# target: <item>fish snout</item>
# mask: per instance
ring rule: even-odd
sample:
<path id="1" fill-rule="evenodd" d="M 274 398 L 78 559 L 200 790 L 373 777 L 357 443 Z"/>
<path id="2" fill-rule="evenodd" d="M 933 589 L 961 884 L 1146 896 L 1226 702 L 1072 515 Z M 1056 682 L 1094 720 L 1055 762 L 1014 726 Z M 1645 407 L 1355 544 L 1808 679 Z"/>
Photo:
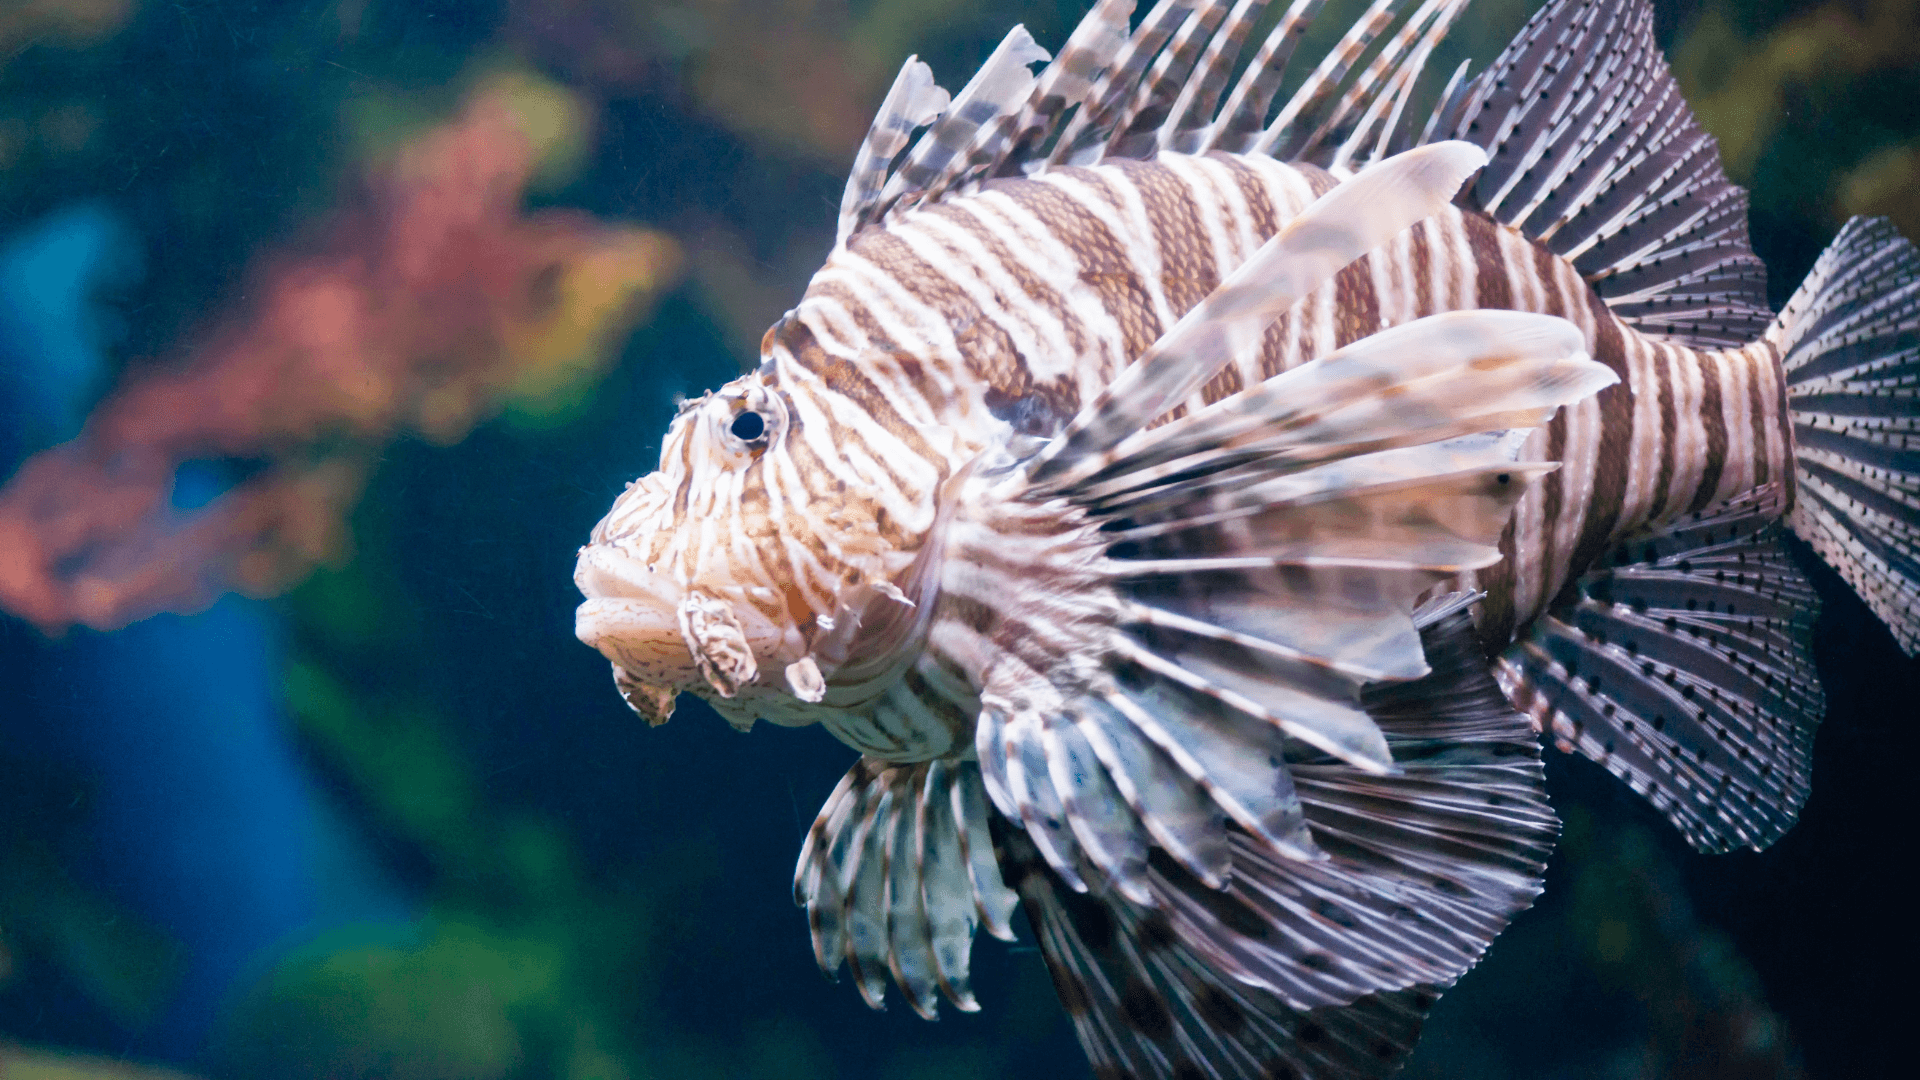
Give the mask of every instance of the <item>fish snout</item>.
<path id="1" fill-rule="evenodd" d="M 700 672 L 682 634 L 678 612 L 687 591 L 672 578 L 656 572 L 612 545 L 596 544 L 581 549 L 573 579 L 586 600 L 576 609 L 575 628 L 577 638 L 609 659 L 620 671 L 618 680 L 649 690 L 654 700 L 699 685 Z"/>
<path id="2" fill-rule="evenodd" d="M 656 723 L 665 720 L 675 693 L 688 690 L 725 702 L 752 688 L 760 678 L 760 660 L 776 661 L 792 650 L 781 628 L 751 606 L 724 595 L 737 590 L 692 588 L 649 567 L 612 544 L 591 544 L 580 551 L 574 578 L 586 600 L 576 609 L 576 636 L 614 663 L 623 695 L 636 710 Z M 731 721 L 738 710 L 722 710 Z"/>

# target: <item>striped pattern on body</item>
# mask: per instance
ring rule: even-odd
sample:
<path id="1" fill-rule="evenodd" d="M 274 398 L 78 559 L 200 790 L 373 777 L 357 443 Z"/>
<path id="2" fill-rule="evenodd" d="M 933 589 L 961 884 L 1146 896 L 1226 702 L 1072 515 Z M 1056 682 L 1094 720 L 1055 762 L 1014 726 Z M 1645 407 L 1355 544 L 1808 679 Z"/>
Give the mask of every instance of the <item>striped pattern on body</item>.
<path id="1" fill-rule="evenodd" d="M 816 484 L 892 482 L 907 472 L 886 454 L 908 452 L 902 428 L 954 430 L 953 456 L 931 462 L 933 474 L 949 475 L 1005 424 L 1047 437 L 1339 174 L 1265 158 L 1215 153 L 1054 170 L 1029 180 L 1001 181 L 864 231 L 830 258 L 799 305 L 769 336 L 769 365 L 795 391 L 815 378 L 864 407 L 832 418 L 842 451 L 815 453 Z M 1567 260 L 1475 211 L 1448 208 L 1347 269 L 1273 325 L 1259 354 L 1221 372 L 1184 408 L 1196 408 L 1376 332 L 1432 313 L 1471 308 L 1504 308 L 1564 316 L 1584 331 L 1593 356 L 1618 371 L 1623 383 L 1564 411 L 1527 441 L 1520 457 L 1564 463 L 1524 498 L 1501 545 L 1509 559 L 1465 584 L 1488 590 L 1481 621 L 1488 651 L 1497 651 L 1615 539 L 1638 528 L 1789 475 L 1790 442 L 1777 352 L 1764 341 L 1725 351 L 1698 350 L 1642 334 L 1617 319 Z M 934 482 L 894 486 L 888 502 L 914 507 L 913 520 L 929 519 Z M 993 601 L 987 596 L 951 599 L 954 607 Z M 916 539 L 903 529 L 887 539 L 909 545 Z"/>
<path id="2" fill-rule="evenodd" d="M 1092 1059 L 1103 1076 L 1264 1075 L 1385 1076 L 1408 1050 L 1414 1021 L 1536 894 L 1554 830 L 1534 733 L 1599 761 L 1652 801 L 1702 850 L 1766 846 L 1790 825 L 1804 797 L 1820 696 L 1807 644 L 1812 595 L 1778 540 L 1796 491 L 1862 581 L 1910 562 L 1908 419 L 1880 423 L 1911 370 L 1913 251 L 1868 229 L 1838 247 L 1890 265 L 1898 295 L 1877 298 L 1878 281 L 1821 274 L 1776 323 L 1745 230 L 1745 193 L 1729 182 L 1659 57 L 1645 0 L 1553 0 L 1478 77 L 1457 70 L 1427 119 L 1406 113 L 1409 93 L 1464 0 L 1378 0 L 1274 114 L 1281 65 L 1320 0 L 1294 0 L 1247 66 L 1237 62 L 1266 1 L 1161 0 L 1134 25 L 1132 0 L 1100 0 L 1051 65 L 1018 27 L 950 104 L 917 60 L 904 66 L 847 183 L 835 249 L 796 308 L 767 333 L 759 369 L 682 412 L 656 473 L 619 501 L 582 555 L 580 636 L 612 659 L 623 695 L 655 723 L 691 688 L 737 725 L 817 722 L 866 755 L 821 812 L 795 876 L 823 969 L 847 962 L 876 1006 L 888 971 L 923 1016 L 941 994 L 966 1010 L 965 949 L 977 925 L 1004 925 L 1002 881 L 975 865 L 984 817 Z M 1793 444 L 1812 402 L 1832 412 L 1815 446 Z M 1405 705 L 1402 744 L 1381 694 Z"/>
<path id="3" fill-rule="evenodd" d="M 1812 734 L 1824 706 L 1809 646 L 1814 594 L 1782 545 L 1783 515 L 1912 643 L 1918 476 L 1910 448 L 1920 255 L 1883 225 L 1853 223 L 1778 320 L 1747 238 L 1745 193 L 1727 179 L 1660 57 L 1646 0 L 1552 0 L 1477 77 L 1457 70 L 1424 120 L 1405 106 L 1461 0 L 1376 0 L 1287 101 L 1275 102 L 1287 57 L 1320 0 L 1294 0 L 1275 22 L 1265 0 L 1099 0 L 1052 63 L 1019 27 L 950 102 L 918 60 L 904 65 L 848 181 L 834 251 L 797 307 L 767 333 L 759 369 L 682 410 L 656 472 L 620 499 L 579 559 L 579 636 L 611 658 L 623 696 L 654 723 L 690 688 L 737 726 L 818 723 L 864 754 L 811 830 L 795 879 L 823 969 L 847 962 L 876 1007 L 889 971 L 917 1012 L 971 1007 L 965 952 L 977 926 L 1004 930 L 1011 885 L 1027 904 L 1060 993 L 1099 1074 L 1387 1076 L 1408 1050 L 1417 1020 L 1539 890 L 1553 832 L 1536 734 L 1597 760 L 1653 803 L 1701 850 L 1767 846 L 1791 825 L 1809 789 Z M 1238 56 L 1262 20 L 1273 28 L 1244 66 Z"/>

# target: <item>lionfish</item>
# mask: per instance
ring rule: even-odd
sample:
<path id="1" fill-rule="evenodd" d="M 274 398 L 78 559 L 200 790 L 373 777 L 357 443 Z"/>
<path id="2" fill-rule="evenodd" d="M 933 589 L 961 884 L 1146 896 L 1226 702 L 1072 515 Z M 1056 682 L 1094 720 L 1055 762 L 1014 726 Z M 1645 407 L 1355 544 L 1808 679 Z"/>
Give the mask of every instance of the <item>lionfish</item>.
<path id="1" fill-rule="evenodd" d="M 1553 0 L 1484 72 L 1453 71 L 1430 113 L 1408 103 L 1464 0 L 1377 0 L 1277 109 L 1278 87 L 1321 0 L 1162 0 L 1136 21 L 1132 0 L 1099 0 L 1052 60 L 1017 26 L 956 96 L 910 58 L 891 87 L 847 181 L 835 247 L 797 305 L 764 335 L 757 370 L 680 408 L 655 472 L 628 486 L 579 554 L 577 636 L 611 659 L 619 693 L 650 724 L 666 721 L 680 692 L 701 694 L 732 726 L 819 724 L 861 754 L 810 827 L 795 879 L 818 961 L 879 1008 L 890 977 L 918 1013 L 978 1008 L 967 978 L 975 930 L 1008 939 L 1020 903 L 1098 1077 L 1380 1077 L 1404 1060 L 1428 1009 L 1536 895 L 1558 823 L 1544 796 L 1541 738 L 1598 761 L 1658 807 L 1702 851 L 1766 847 L 1790 826 L 1808 792 L 1811 741 L 1824 704 L 1808 644 L 1816 597 L 1781 543 L 1789 529 L 1856 588 L 1910 654 L 1920 643 L 1920 255 L 1883 220 L 1851 220 L 1777 317 L 1747 239 L 1745 192 L 1729 182 L 1658 52 L 1646 0 Z"/>

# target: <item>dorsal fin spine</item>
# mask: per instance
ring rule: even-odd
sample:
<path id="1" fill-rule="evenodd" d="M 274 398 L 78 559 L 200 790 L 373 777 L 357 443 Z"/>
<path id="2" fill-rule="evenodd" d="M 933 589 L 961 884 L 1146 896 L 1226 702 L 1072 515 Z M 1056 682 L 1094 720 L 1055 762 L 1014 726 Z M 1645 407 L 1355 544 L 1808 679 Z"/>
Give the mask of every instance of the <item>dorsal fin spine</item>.
<path id="1" fill-rule="evenodd" d="M 1245 41 L 1272 0 L 1237 0 L 1221 29 L 1211 37 L 1193 75 L 1186 80 L 1159 134 L 1158 144 L 1161 149 L 1180 151 L 1211 121 Z"/>
<path id="2" fill-rule="evenodd" d="M 1195 152 L 1204 152 L 1215 149 L 1237 152 L 1242 151 L 1241 140 L 1256 137 L 1264 129 L 1265 117 L 1295 48 L 1325 0 L 1293 0 L 1292 4 L 1272 30 L 1234 88 Z"/>
<path id="3" fill-rule="evenodd" d="M 1101 136 L 1114 110 L 1130 97 L 1154 56 L 1191 12 L 1188 0 L 1158 0 L 1116 55 L 1104 75 L 1092 85 L 1086 99 L 1068 124 L 1046 163 L 1047 167 L 1078 163 L 1078 153 L 1093 139 L 1105 144 Z"/>
<path id="4" fill-rule="evenodd" d="M 1035 42 L 1022 24 L 1012 29 L 911 152 L 908 159 L 882 190 L 877 212 L 881 213 L 908 194 L 920 195 L 944 189 L 955 181 L 953 163 L 970 164 L 966 155 L 980 131 L 1005 111 L 1009 102 L 1028 100 L 1036 77 L 1027 70 L 1029 64 L 1051 58 Z"/>
<path id="5" fill-rule="evenodd" d="M 1158 146 L 1156 130 L 1166 120 L 1208 42 L 1225 17 L 1226 12 L 1221 3 L 1203 3 L 1190 8 L 1191 13 L 1168 45 L 1153 62 L 1150 73 L 1139 85 L 1108 140 L 1106 156 L 1134 156 L 1135 144 Z"/>
<path id="6" fill-rule="evenodd" d="M 1296 132 L 1295 121 L 1311 107 L 1332 96 L 1369 44 L 1390 26 L 1404 0 L 1376 0 L 1332 48 L 1293 96 L 1282 108 L 1248 152 L 1287 157 L 1308 155 L 1314 149 L 1312 136 L 1297 145 L 1282 145 L 1282 141 Z"/>
<path id="7" fill-rule="evenodd" d="M 1471 65 L 1471 60 L 1463 60 L 1455 70 L 1439 96 L 1440 105 L 1428 118 L 1419 136 L 1411 145 L 1424 145 L 1434 140 L 1434 133 L 1443 116 L 1456 107 L 1460 96 L 1467 92 L 1469 85 L 1467 74 Z"/>
<path id="8" fill-rule="evenodd" d="M 835 244 L 842 244 L 853 231 L 873 218 L 893 160 L 907 144 L 913 129 L 936 118 L 950 103 L 946 92 L 934 83 L 931 69 L 916 56 L 909 56 L 896 77 L 856 157 L 856 163 L 843 194 Z"/>
<path id="9" fill-rule="evenodd" d="M 1338 161 L 1348 141 L 1364 142 L 1371 127 L 1398 94 L 1397 86 L 1418 74 L 1418 65 L 1412 61 L 1422 43 L 1444 34 L 1465 0 L 1425 0 L 1388 40 L 1347 89 L 1309 139 L 1309 145 L 1324 145 L 1329 139 L 1341 138 L 1341 147 L 1334 152 Z M 1348 127 L 1349 120 L 1358 110 L 1360 118 Z"/>
<path id="10" fill-rule="evenodd" d="M 1037 152 L 1064 111 L 1071 106 L 1085 107 L 1102 80 L 1112 72 L 1114 60 L 1130 38 L 1129 22 L 1136 5 L 1135 0 L 1099 0 L 1086 18 L 1076 27 L 1051 64 L 1040 74 L 1030 101 L 1014 123 L 1011 138 L 1016 155 L 1023 145 Z"/>
<path id="11" fill-rule="evenodd" d="M 1340 122 L 1362 102 L 1366 102 L 1364 113 L 1333 156 L 1332 165 L 1346 168 L 1390 107 L 1394 110 L 1382 129 L 1374 159 L 1380 157 L 1409 90 L 1424 67 L 1427 56 L 1469 0 L 1426 0 L 1373 60 L 1309 142 L 1317 142 L 1338 131 Z M 1376 85 L 1381 86 L 1381 93 L 1372 93 Z"/>

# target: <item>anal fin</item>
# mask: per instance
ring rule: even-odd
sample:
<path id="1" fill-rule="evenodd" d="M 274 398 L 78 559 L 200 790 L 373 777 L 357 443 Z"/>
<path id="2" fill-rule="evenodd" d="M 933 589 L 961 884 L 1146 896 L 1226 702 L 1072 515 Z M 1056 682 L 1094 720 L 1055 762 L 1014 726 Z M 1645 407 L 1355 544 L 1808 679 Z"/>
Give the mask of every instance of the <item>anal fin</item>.
<path id="1" fill-rule="evenodd" d="M 1780 543 L 1783 495 L 1778 484 L 1760 487 L 1707 511 L 1628 537 L 1574 584 L 1497 663 L 1497 675 L 1509 697 L 1566 751 L 1581 753 L 1604 766 L 1650 800 L 1701 850 L 1765 849 L 1792 825 L 1808 793 L 1812 740 L 1825 706 L 1809 650 L 1816 595 Z"/>

